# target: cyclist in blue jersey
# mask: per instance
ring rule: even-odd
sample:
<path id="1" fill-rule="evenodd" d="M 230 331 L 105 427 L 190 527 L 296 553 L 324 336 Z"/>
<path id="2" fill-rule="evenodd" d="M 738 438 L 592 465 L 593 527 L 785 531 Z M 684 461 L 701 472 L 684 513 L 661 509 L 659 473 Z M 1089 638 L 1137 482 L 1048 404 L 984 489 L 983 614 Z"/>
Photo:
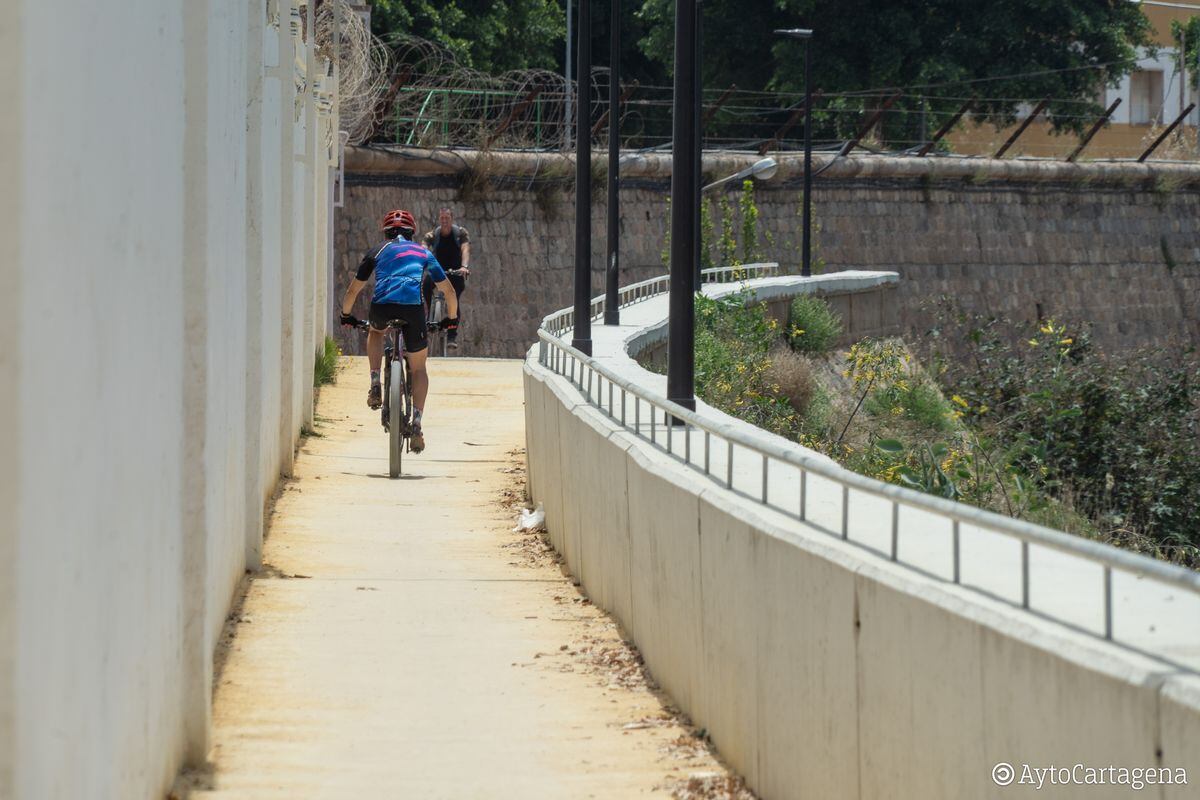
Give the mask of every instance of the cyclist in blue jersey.
<path id="1" fill-rule="evenodd" d="M 371 383 L 367 405 L 374 410 L 383 405 L 380 379 L 386 327 L 389 321 L 402 319 L 405 350 L 411 375 L 414 413 L 410 448 L 419 453 L 424 447 L 421 421 L 429 386 L 426 362 L 428 342 L 425 312 L 421 295 L 422 278 L 427 274 L 445 295 L 449 316 L 438 323 L 445 330 L 456 330 L 458 307 L 456 294 L 442 267 L 427 248 L 412 241 L 415 230 L 415 220 L 407 210 L 394 210 L 385 215 L 381 227 L 387 240 L 364 257 L 343 299 L 341 321 L 343 325 L 355 325 L 356 319 L 351 314 L 355 301 L 371 275 L 375 273 L 375 283 L 369 317 L 370 325 L 367 347 Z"/>

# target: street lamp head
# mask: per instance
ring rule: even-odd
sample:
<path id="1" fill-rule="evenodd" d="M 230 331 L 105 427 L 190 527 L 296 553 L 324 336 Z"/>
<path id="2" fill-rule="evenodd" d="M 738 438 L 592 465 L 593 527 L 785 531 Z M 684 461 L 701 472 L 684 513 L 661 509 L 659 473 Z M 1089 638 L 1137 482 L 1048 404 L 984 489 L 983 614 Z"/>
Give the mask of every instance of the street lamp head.
<path id="1" fill-rule="evenodd" d="M 773 178 L 777 172 L 778 168 L 778 163 L 772 157 L 766 157 L 755 163 L 751 168 L 751 175 L 760 180 L 769 180 Z"/>
<path id="2" fill-rule="evenodd" d="M 778 35 L 796 39 L 810 39 L 813 35 L 813 31 L 810 29 L 777 29 L 773 32 Z"/>
<path id="3" fill-rule="evenodd" d="M 752 177 L 761 180 L 769 180 L 775 175 L 778 169 L 778 165 L 774 158 L 766 157 L 743 169 L 733 174 L 720 179 L 703 187 L 701 191 L 705 192 L 716 188 L 730 182 L 739 181 Z"/>

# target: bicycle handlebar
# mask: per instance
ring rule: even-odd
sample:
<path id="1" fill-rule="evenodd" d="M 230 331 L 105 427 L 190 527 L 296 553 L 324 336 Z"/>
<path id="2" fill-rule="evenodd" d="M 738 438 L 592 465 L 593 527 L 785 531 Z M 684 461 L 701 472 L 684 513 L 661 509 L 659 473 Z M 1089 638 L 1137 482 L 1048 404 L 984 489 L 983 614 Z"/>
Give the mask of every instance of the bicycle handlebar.
<path id="1" fill-rule="evenodd" d="M 341 323 L 346 327 L 368 333 L 371 328 L 370 322 L 366 320 L 360 320 L 351 316 L 352 322 Z M 400 330 L 407 327 L 407 321 L 400 319 L 388 320 L 383 330 Z"/>

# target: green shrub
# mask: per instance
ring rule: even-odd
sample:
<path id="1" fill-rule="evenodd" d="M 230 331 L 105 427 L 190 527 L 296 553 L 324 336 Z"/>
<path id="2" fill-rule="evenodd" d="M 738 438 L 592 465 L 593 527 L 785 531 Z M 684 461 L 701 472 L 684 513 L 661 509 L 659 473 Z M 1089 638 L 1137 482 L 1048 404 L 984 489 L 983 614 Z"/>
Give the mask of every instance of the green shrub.
<path id="1" fill-rule="evenodd" d="M 331 336 L 325 336 L 323 351 L 316 355 L 314 373 L 314 386 L 318 387 L 336 382 L 337 363 L 342 352 L 335 341 Z"/>
<path id="2" fill-rule="evenodd" d="M 842 324 L 840 319 L 824 300 L 813 295 L 802 295 L 792 301 L 790 312 L 790 327 L 788 333 L 789 343 L 793 349 L 808 353 L 819 354 L 827 352 L 842 332 Z"/>
<path id="3" fill-rule="evenodd" d="M 821 449 L 819 443 L 829 438 L 833 415 L 833 403 L 829 394 L 821 384 L 817 383 L 800 423 L 801 436 L 799 441 L 812 449 Z"/>
<path id="4" fill-rule="evenodd" d="M 1200 565 L 1200 532 L 1193 518 L 1200 500 L 1200 382 L 1200 361 L 1194 351 L 1177 348 L 1166 352 L 1098 353 L 1090 341 L 1087 329 L 1051 320 L 1027 323 L 970 316 L 949 308 L 940 314 L 934 336 L 950 352 L 939 380 L 966 421 L 995 440 L 1000 448 L 1012 454 L 1012 465 L 1041 491 L 1091 520 L 1101 537 L 1119 541 L 1139 538 L 1154 543 L 1157 552 L 1178 561 Z"/>
<path id="5" fill-rule="evenodd" d="M 903 383 L 897 383 L 875 390 L 867 399 L 865 407 L 869 414 L 882 418 L 897 417 L 934 432 L 947 432 L 953 427 L 952 408 L 936 388 L 923 380 L 916 379 Z"/>
<path id="6" fill-rule="evenodd" d="M 770 378 L 772 345 L 779 339 L 778 324 L 767 316 L 761 304 L 746 306 L 744 297 L 736 296 L 717 300 L 696 296 L 695 371 L 696 393 L 712 406 L 771 432 L 794 438 L 801 428 L 802 416 L 777 390 L 777 386 Z"/>

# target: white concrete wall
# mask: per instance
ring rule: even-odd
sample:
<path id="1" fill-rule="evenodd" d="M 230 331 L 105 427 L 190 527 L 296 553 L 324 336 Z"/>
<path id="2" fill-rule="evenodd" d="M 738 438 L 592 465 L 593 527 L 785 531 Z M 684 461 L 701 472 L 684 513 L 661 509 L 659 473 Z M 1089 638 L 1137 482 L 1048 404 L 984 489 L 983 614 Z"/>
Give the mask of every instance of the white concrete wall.
<path id="1" fill-rule="evenodd" d="M 20 426 L 15 424 L 20 402 L 19 381 L 22 274 L 18 267 L 22 238 L 19 210 L 22 163 L 23 126 L 15 114 L 3 113 L 0 117 L 0 183 L 5 189 L 0 195 L 0 377 L 0 461 L 0 742 L 15 742 L 16 720 L 12 691 L 16 661 L 16 599 L 18 500 L 20 493 Z M 11 14 L 0 28 L 0 74 L 9 76 L 9 80 L 0 81 L 0 108 L 13 109 L 20 107 L 23 95 L 23 55 L 20 14 Z M 15 747 L 0 747 L 0 798 L 14 797 Z"/>
<path id="2" fill-rule="evenodd" d="M 315 298 L 302 287 L 324 280 L 325 261 L 300 257 L 316 246 L 315 215 L 283 213 L 289 196 L 325 197 L 328 170 L 311 149 L 296 154 L 291 110 L 297 102 L 289 57 L 284 81 L 266 75 L 267 40 L 281 35 L 266 19 L 267 2 L 131 0 L 114 5 L 19 0 L 0 27 L 0 182 L 0 406 L 0 743 L 0 799 L 161 797 L 182 764 L 207 758 L 213 649 L 237 583 L 260 554 L 264 504 L 289 461 L 303 421 L 310 416 L 317 327 L 284 323 L 316 317 Z M 314 105 L 307 91 L 300 99 L 301 112 Z"/>
<path id="3" fill-rule="evenodd" d="M 994 764 L 1186 768 L 1190 784 L 1152 789 L 1148 796 L 1194 797 L 1200 776 L 1200 677 L 887 560 L 707 481 L 583 401 L 579 388 L 537 364 L 535 345 L 525 366 L 529 484 L 534 501 L 544 503 L 549 537 L 594 603 L 612 613 L 639 647 L 653 676 L 699 728 L 706 728 L 720 752 L 765 798 L 955 799 L 1035 795 L 1031 787 L 998 787 L 990 776 Z M 1046 797 L 1125 797 L 1128 786 L 1047 786 Z M 639 335 L 625 327 L 607 338 L 628 347 Z M 597 350 L 598 360 L 613 367 L 615 360 Z"/>

